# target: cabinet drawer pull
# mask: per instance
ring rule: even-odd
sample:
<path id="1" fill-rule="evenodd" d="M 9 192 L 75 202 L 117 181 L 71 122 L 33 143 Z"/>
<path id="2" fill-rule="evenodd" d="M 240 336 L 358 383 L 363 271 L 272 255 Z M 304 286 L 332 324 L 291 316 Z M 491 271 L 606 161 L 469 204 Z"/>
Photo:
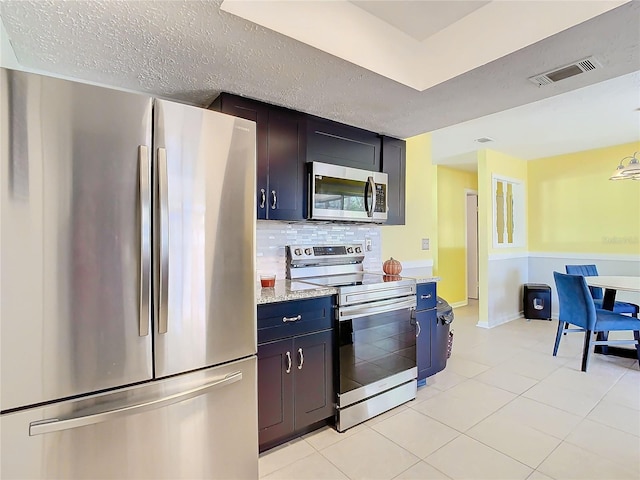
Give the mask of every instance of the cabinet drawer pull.
<path id="1" fill-rule="evenodd" d="M 418 320 L 416 320 L 417 331 L 416 334 L 416 338 L 419 337 L 421 330 L 421 328 Z"/>
<path id="2" fill-rule="evenodd" d="M 277 201 L 276 191 L 274 190 L 272 190 L 272 196 L 273 198 L 271 207 L 272 209 L 276 209 Z"/>
<path id="3" fill-rule="evenodd" d="M 287 322 L 294 322 L 300 320 L 301 320 L 302 316 L 300 314 L 295 317 L 283 317 L 282 321 L 286 323 Z"/>
<path id="4" fill-rule="evenodd" d="M 291 371 L 292 363 L 291 355 L 289 351 L 287 351 L 286 353 L 287 361 L 287 365 L 286 372 L 288 375 Z"/>
<path id="5" fill-rule="evenodd" d="M 260 208 L 264 208 L 265 207 L 266 199 L 266 194 L 265 189 L 262 189 L 260 190 L 261 194 L 261 199 Z"/>
<path id="6" fill-rule="evenodd" d="M 302 348 L 299 348 L 298 351 L 300 359 L 300 362 L 297 368 L 300 370 L 302 369 L 304 361 L 303 351 Z"/>
<path id="7" fill-rule="evenodd" d="M 432 294 L 430 293 L 426 295 L 421 295 L 421 297 L 420 298 L 424 300 L 425 299 L 430 299 L 432 296 Z"/>

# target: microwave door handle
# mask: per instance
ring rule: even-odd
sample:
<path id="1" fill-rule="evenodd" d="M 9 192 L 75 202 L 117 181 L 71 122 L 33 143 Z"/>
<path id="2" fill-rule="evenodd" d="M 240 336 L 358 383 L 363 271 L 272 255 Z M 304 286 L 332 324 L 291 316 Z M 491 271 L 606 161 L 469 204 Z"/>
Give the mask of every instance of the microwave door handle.
<path id="1" fill-rule="evenodd" d="M 368 194 L 368 190 L 370 185 L 368 179 L 366 183 L 365 181 L 364 192 L 364 197 L 365 211 L 367 212 L 367 216 L 369 216 L 369 209 Z"/>
<path id="2" fill-rule="evenodd" d="M 370 212 L 368 215 L 369 217 L 373 217 L 375 211 L 376 201 L 377 201 L 376 186 L 374 179 L 371 175 L 369 178 L 368 176 L 368 181 L 371 187 L 372 197 L 372 203 L 370 208 Z"/>
<path id="3" fill-rule="evenodd" d="M 372 176 L 369 176 L 365 185 L 364 195 L 365 205 L 366 212 L 368 217 L 372 217 L 375 206 L 375 183 Z M 368 202 L 369 196 L 369 191 L 371 191 L 371 203 Z"/>

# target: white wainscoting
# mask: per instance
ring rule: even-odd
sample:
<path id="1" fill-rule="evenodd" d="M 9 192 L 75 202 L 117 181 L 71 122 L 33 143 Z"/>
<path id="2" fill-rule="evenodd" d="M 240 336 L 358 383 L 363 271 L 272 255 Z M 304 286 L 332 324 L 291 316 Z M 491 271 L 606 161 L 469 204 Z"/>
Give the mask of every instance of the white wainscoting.
<path id="1" fill-rule="evenodd" d="M 516 319 L 522 317 L 522 286 L 529 281 L 529 261 L 527 252 L 512 254 L 495 254 L 489 256 L 488 267 L 488 319 L 480 318 L 477 326 L 485 328 L 491 328 Z"/>
<path id="2" fill-rule="evenodd" d="M 599 275 L 625 275 L 640 276 L 640 256 L 632 255 L 598 254 L 581 254 L 538 252 L 529 252 L 529 283 L 538 283 L 550 285 L 552 294 L 552 318 L 558 318 L 558 300 L 553 275 L 554 270 L 565 274 L 565 265 L 572 264 L 596 264 Z M 617 293 L 616 300 L 628 301 L 633 303 L 640 304 L 640 293 L 622 291 Z"/>

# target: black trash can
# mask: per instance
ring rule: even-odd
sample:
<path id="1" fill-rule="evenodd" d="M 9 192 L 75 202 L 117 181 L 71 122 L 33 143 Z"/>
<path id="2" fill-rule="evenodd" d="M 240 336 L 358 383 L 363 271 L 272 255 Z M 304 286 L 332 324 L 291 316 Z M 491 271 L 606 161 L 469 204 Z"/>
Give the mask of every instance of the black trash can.
<path id="1" fill-rule="evenodd" d="M 453 333 L 450 328 L 450 326 L 454 318 L 453 310 L 446 300 L 438 296 L 437 299 L 437 319 L 435 331 L 435 337 L 433 344 L 435 349 L 432 353 L 432 359 L 437 371 L 443 370 L 446 366 L 447 359 L 451 356 L 451 352 L 453 343 Z"/>
<path id="2" fill-rule="evenodd" d="M 531 283 L 524 285 L 523 298 L 523 305 L 524 317 L 527 319 L 542 319 L 551 320 L 551 289 L 549 285 L 543 284 L 535 284 Z"/>

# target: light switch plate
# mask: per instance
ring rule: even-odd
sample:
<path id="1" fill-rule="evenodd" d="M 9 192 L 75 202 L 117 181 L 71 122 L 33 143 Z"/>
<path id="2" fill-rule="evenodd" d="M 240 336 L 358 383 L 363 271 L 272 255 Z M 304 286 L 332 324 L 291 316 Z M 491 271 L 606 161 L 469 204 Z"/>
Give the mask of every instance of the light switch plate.
<path id="1" fill-rule="evenodd" d="M 429 250 L 429 239 L 427 238 L 423 238 L 422 241 L 422 250 Z"/>

